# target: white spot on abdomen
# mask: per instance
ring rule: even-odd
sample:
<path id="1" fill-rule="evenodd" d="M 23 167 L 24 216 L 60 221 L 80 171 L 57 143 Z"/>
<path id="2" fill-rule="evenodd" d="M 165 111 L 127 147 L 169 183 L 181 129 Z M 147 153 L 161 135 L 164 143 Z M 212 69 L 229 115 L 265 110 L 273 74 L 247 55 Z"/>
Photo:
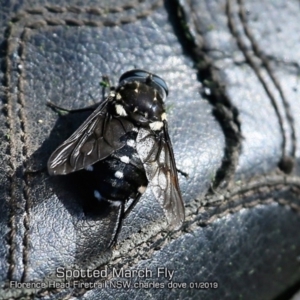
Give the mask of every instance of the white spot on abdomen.
<path id="1" fill-rule="evenodd" d="M 121 159 L 120 160 L 125 163 L 128 164 L 130 162 L 130 158 L 127 156 L 123 156 L 119 158 Z"/>
<path id="2" fill-rule="evenodd" d="M 128 140 L 127 141 L 127 145 L 133 148 L 134 148 L 136 143 L 135 142 L 134 140 L 130 139 Z"/>
<path id="3" fill-rule="evenodd" d="M 89 171 L 93 171 L 94 170 L 93 166 L 89 165 L 90 166 L 86 166 L 85 169 L 85 170 Z"/>
<path id="4" fill-rule="evenodd" d="M 94 191 L 94 196 L 97 200 L 101 201 L 102 199 L 102 197 L 99 191 L 95 190 Z"/>
<path id="5" fill-rule="evenodd" d="M 114 176 L 119 179 L 122 179 L 124 176 L 123 172 L 119 171 L 115 172 Z"/>

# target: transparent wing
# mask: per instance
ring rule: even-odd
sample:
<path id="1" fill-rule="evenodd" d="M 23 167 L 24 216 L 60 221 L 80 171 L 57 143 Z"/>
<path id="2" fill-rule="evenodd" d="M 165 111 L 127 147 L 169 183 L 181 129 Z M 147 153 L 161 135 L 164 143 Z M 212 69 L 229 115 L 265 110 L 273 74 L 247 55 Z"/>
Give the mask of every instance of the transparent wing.
<path id="1" fill-rule="evenodd" d="M 149 181 L 149 184 L 156 198 L 164 210 L 167 219 L 171 226 L 175 228 L 179 228 L 185 219 L 184 207 L 179 186 L 176 166 L 172 147 L 168 133 L 166 121 L 164 122 L 164 127 L 161 133 L 157 134 L 150 130 L 140 129 L 137 138 L 137 151 L 144 165 L 146 175 Z"/>
<path id="2" fill-rule="evenodd" d="M 123 118 L 112 116 L 107 110 L 108 99 L 102 103 L 99 106 L 75 132 L 61 145 L 54 151 L 48 161 L 48 171 L 50 175 L 61 175 L 70 173 L 84 168 L 95 163 L 96 162 L 105 158 L 124 145 L 126 142 L 119 140 L 122 136 L 133 128 L 133 124 Z"/>

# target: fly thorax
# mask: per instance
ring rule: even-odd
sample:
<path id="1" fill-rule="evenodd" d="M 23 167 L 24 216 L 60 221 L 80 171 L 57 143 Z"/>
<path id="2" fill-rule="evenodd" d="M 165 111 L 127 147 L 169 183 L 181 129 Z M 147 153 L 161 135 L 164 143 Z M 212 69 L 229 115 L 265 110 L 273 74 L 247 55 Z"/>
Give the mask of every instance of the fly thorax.
<path id="1" fill-rule="evenodd" d="M 138 81 L 134 81 L 132 82 L 128 82 L 121 86 L 116 90 L 115 101 L 115 110 L 116 114 L 123 117 L 127 117 L 134 123 L 138 126 L 151 128 L 153 130 L 160 130 L 166 117 L 163 100 L 158 92 L 154 87 Z"/>

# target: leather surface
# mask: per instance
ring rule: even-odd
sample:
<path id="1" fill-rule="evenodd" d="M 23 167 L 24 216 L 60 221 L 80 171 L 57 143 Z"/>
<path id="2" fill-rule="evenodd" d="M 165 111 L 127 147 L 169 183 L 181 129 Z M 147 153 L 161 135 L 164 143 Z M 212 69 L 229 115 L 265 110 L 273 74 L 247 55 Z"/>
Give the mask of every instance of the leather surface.
<path id="1" fill-rule="evenodd" d="M 272 299 L 283 295 L 300 282 L 299 254 L 300 198 L 299 148 L 300 130 L 298 40 L 300 10 L 298 1 L 195 0 L 183 1 L 87 1 L 83 4 L 76 1 L 31 1 L 9 2 L 0 0 L 1 44 L 0 55 L 2 88 L 0 92 L 2 103 L 0 135 L 0 205 L 1 215 L 0 238 L 0 260 L 1 298 L 68 299 L 152 299 L 237 299 Z M 133 67 L 148 70 L 166 79 L 170 91 L 167 101 L 169 128 L 178 169 L 188 173 L 188 178 L 178 175 L 186 210 L 186 222 L 181 230 L 170 232 L 162 210 L 149 189 L 123 223 L 117 246 L 112 250 L 106 250 L 119 213 L 118 209 L 101 205 L 95 206 L 90 200 L 79 175 L 50 178 L 45 169 L 48 157 L 87 117 L 88 113 L 60 116 L 46 106 L 47 99 L 67 108 L 85 107 L 102 98 L 99 83 L 102 75 L 109 75 L 111 82 L 117 84 L 120 75 Z M 58 288 L 48 287 L 38 290 L 9 288 L 10 282 L 49 282 L 54 280 L 57 267 L 100 269 L 152 270 L 153 278 L 126 278 L 121 280 L 132 283 L 143 282 L 169 283 L 166 277 L 157 278 L 157 268 L 164 267 L 175 272 L 172 282 L 218 282 L 218 289 L 174 288 L 123 289 L 119 288 Z M 120 280 L 109 275 L 107 279 L 88 278 L 85 282 L 108 283 Z"/>

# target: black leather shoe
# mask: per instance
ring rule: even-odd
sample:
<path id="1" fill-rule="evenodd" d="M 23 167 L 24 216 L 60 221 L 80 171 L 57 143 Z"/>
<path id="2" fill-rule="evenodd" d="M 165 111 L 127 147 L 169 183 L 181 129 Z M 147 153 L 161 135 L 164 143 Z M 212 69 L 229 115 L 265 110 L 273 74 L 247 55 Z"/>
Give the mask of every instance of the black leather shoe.
<path id="1" fill-rule="evenodd" d="M 1 200 L 0 253 L 1 299 L 285 299 L 289 299 L 300 288 L 300 214 L 299 142 L 300 138 L 299 33 L 300 10 L 298 1 L 194 0 L 163 1 L 151 0 L 81 2 L 71 1 L 24 1 L 10 2 L 2 0 L 0 14 L 1 58 L 1 159 L 0 186 Z M 62 115 L 46 106 L 47 100 L 71 110 L 89 106 L 102 99 L 102 90 L 98 83 L 105 74 L 115 86 L 122 73 L 135 68 L 146 70 L 162 77 L 170 88 L 166 102 L 170 136 L 179 173 L 179 183 L 185 207 L 185 222 L 180 229 L 174 230 L 168 225 L 164 212 L 149 188 L 125 219 L 116 244 L 108 247 L 117 229 L 120 211 L 118 206 L 98 204 L 87 195 L 91 192 L 80 175 L 49 176 L 46 166 L 51 153 L 78 128 L 90 112 Z"/>

